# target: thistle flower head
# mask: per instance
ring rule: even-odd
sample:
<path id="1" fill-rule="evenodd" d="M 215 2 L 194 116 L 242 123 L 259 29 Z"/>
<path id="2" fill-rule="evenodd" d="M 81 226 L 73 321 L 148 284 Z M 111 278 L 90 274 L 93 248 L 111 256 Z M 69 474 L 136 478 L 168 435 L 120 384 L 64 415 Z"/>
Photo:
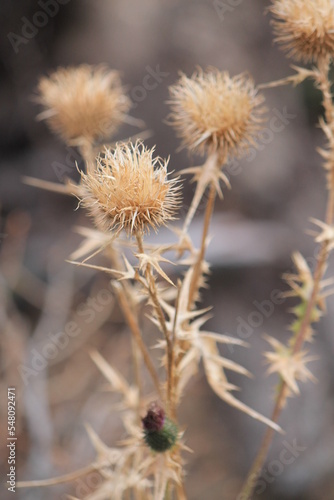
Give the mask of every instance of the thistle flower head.
<path id="1" fill-rule="evenodd" d="M 170 88 L 171 101 L 170 101 L 172 112 L 170 116 L 170 123 L 175 127 L 183 141 L 183 145 L 194 151 L 202 154 L 207 153 L 217 152 L 224 161 L 228 156 L 237 155 L 247 148 L 261 128 L 265 109 L 262 105 L 265 100 L 257 91 L 252 80 L 243 74 L 231 78 L 228 73 L 213 69 L 206 72 L 199 70 L 189 78 L 182 74 L 178 83 Z"/>
<path id="2" fill-rule="evenodd" d="M 78 142 L 83 139 L 93 142 L 100 138 L 109 137 L 117 128 L 130 107 L 130 101 L 122 88 L 118 72 L 109 70 L 104 67 L 95 67 L 87 65 L 83 65 L 76 67 L 60 68 L 48 77 L 42 77 L 38 84 L 39 100 L 46 110 L 39 115 L 39 119 L 46 119 L 51 129 L 60 135 L 66 143 Z"/>
<path id="3" fill-rule="evenodd" d="M 332 0 L 274 0 L 270 9 L 274 16 L 273 26 L 276 36 L 276 40 L 288 54 L 289 57 L 307 62 L 317 61 L 321 58 L 327 55 L 333 56 L 334 52 L 334 4 Z"/>
<path id="4" fill-rule="evenodd" d="M 97 158 L 97 168 L 93 171 L 86 174 L 82 173 L 81 193 L 79 197 L 83 206 L 87 208 L 97 227 L 105 232 L 125 230 L 129 234 L 140 232 L 145 233 L 149 232 L 150 227 L 154 229 L 175 218 L 175 213 L 180 201 L 180 187 L 177 179 L 171 180 L 167 178 L 167 168 L 168 160 L 164 161 L 158 157 L 153 158 L 154 149 L 148 150 L 140 141 L 135 144 L 117 144 L 114 151 L 106 149 L 104 155 Z"/>

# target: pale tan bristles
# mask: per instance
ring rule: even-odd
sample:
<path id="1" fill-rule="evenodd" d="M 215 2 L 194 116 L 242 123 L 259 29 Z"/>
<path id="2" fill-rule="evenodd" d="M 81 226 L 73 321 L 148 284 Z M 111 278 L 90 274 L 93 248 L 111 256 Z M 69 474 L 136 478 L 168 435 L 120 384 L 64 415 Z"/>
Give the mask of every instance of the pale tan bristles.
<path id="1" fill-rule="evenodd" d="M 266 361 L 269 365 L 268 369 L 268 373 L 278 373 L 286 383 L 292 393 L 299 394 L 299 388 L 297 384 L 297 380 L 304 382 L 308 380 L 315 382 L 315 378 L 306 366 L 308 362 L 318 359 L 312 356 L 307 356 L 305 351 L 301 351 L 297 353 L 292 353 L 290 349 L 273 337 L 266 335 L 265 337 L 273 349 L 273 351 L 265 352 Z"/>
<path id="2" fill-rule="evenodd" d="M 48 77 L 42 77 L 38 85 L 39 101 L 46 110 L 39 115 L 39 119 L 46 119 L 51 129 L 62 137 L 66 143 L 81 143 L 85 141 L 92 143 L 98 139 L 107 138 L 119 127 L 130 107 L 130 100 L 124 93 L 118 72 L 109 70 L 103 66 L 96 67 L 85 65 L 76 67 L 60 68 Z"/>
<path id="3" fill-rule="evenodd" d="M 274 17 L 273 25 L 277 41 L 287 53 L 289 57 L 306 62 L 315 62 L 325 57 L 334 55 L 334 5 L 332 0 L 274 0 L 270 9 Z"/>
<path id="4" fill-rule="evenodd" d="M 135 144 L 117 144 L 114 152 L 108 149 L 105 150 L 105 154 L 97 159 L 97 166 L 96 170 L 86 174 L 82 173 L 82 185 L 79 197 L 83 206 L 87 208 L 97 227 L 105 232 L 125 230 L 129 235 L 133 233 L 148 233 L 150 228 L 154 229 L 175 218 L 175 212 L 180 202 L 180 186 L 177 179 L 171 180 L 167 178 L 167 168 L 168 160 L 165 161 L 157 157 L 153 158 L 154 149 L 148 150 L 140 141 Z"/>
<path id="5" fill-rule="evenodd" d="M 238 155 L 254 143 L 256 136 L 262 128 L 263 116 L 265 109 L 262 105 L 264 101 L 263 95 L 258 94 L 253 82 L 247 75 L 239 75 L 231 78 L 227 72 L 222 72 L 214 69 L 204 72 L 200 69 L 190 77 L 182 75 L 178 83 L 170 88 L 171 99 L 170 103 L 172 111 L 170 118 L 170 122 L 176 129 L 183 142 L 183 146 L 201 154 L 218 152 L 219 156 L 225 160 L 229 156 Z"/>

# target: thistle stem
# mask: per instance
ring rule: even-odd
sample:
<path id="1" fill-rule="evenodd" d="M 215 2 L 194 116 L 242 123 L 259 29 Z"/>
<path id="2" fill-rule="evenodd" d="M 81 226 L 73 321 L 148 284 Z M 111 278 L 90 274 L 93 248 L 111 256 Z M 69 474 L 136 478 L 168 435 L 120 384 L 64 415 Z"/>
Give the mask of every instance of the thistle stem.
<path id="1" fill-rule="evenodd" d="M 131 297 L 131 287 L 123 280 L 120 287 L 118 282 L 115 288 L 118 297 L 118 301 L 136 343 L 140 351 L 147 369 L 150 374 L 155 387 L 160 398 L 161 396 L 161 391 L 159 378 L 148 351 L 143 340 L 141 331 L 136 317 L 133 311 L 133 301 Z M 112 251 L 111 250 L 110 257 L 113 267 L 118 270 L 122 268 L 116 252 Z"/>
<path id="2" fill-rule="evenodd" d="M 198 285 L 199 279 L 201 275 L 201 269 L 205 254 L 206 248 L 206 242 L 213 212 L 215 199 L 216 195 L 216 187 L 212 182 L 210 186 L 209 196 L 207 202 L 205 213 L 201 244 L 200 250 L 195 264 L 191 281 L 190 286 L 188 302 L 188 307 L 190 310 L 194 302 L 195 297 L 198 290 Z"/>
<path id="3" fill-rule="evenodd" d="M 271 427 L 267 427 L 260 447 L 251 467 L 241 491 L 238 496 L 238 499 L 243 500 L 249 500 L 251 497 L 256 485 L 256 482 L 259 476 L 266 458 L 274 435 L 274 431 Z M 272 421 L 277 422 L 283 407 L 287 391 L 287 384 L 281 379 L 273 411 L 271 418 Z"/>
<path id="4" fill-rule="evenodd" d="M 307 305 L 304 317 L 292 346 L 292 355 L 297 354 L 302 348 L 306 338 L 312 319 L 312 311 L 316 305 L 319 294 L 321 284 L 321 280 L 325 272 L 328 258 L 330 251 L 330 242 L 325 240 L 322 244 L 318 253 L 316 266 L 313 275 L 313 287 Z M 239 495 L 240 500 L 249 500 L 251 497 L 267 456 L 274 434 L 272 428 L 267 428 L 263 440 Z M 318 63 L 318 71 L 313 73 L 315 78 L 323 95 L 323 104 L 325 111 L 326 123 L 332 125 L 334 112 L 332 99 L 331 88 L 328 76 L 330 66 L 328 57 Z M 331 165 L 329 174 L 328 193 L 326 213 L 326 222 L 329 226 L 333 223 L 334 215 L 334 165 Z M 285 403 L 288 386 L 281 378 L 279 385 L 271 418 L 272 422 L 277 422 Z M 330 142 L 330 147 L 333 151 L 334 144 Z"/>
<path id="5" fill-rule="evenodd" d="M 292 354 L 298 353 L 301 349 L 304 343 L 311 320 L 311 315 L 317 299 L 320 286 L 320 282 L 326 265 L 328 254 L 328 242 L 325 242 L 319 251 L 316 268 L 314 272 L 314 279 L 312 292 L 309 300 L 303 320 L 293 345 Z M 256 482 L 260 474 L 267 456 L 274 434 L 273 429 L 268 427 L 266 431 L 259 450 L 254 460 L 238 498 L 241 500 L 246 500 L 250 499 L 256 485 Z M 271 417 L 272 422 L 277 423 L 286 400 L 288 387 L 285 381 L 281 379 L 278 388 L 277 394 L 275 400 L 275 405 Z"/>
<path id="6" fill-rule="evenodd" d="M 161 390 L 160 385 L 159 378 L 153 364 L 149 354 L 145 345 L 143 341 L 140 329 L 136 318 L 132 311 L 123 289 L 121 288 L 117 288 L 117 292 L 119 300 L 120 305 L 127 322 L 131 330 L 133 336 L 138 346 L 143 357 L 144 362 L 152 378 L 152 380 L 159 395 L 161 398 Z"/>
<path id="7" fill-rule="evenodd" d="M 202 271 L 201 269 L 206 249 L 206 242 L 213 212 L 216 193 L 216 188 L 213 182 L 210 185 L 209 195 L 206 206 L 201 242 L 201 246 L 199 252 L 196 262 L 194 266 L 189 288 L 188 301 L 188 311 L 192 308 L 196 294 L 199 288 L 199 281 Z M 182 341 L 180 344 L 180 353 L 173 363 L 176 365 L 174 369 L 177 373 L 177 368 L 180 364 L 183 358 L 183 352 L 186 352 L 187 348 L 186 341 Z M 173 377 L 173 383 L 177 388 L 178 382 L 178 376 Z M 177 411 L 174 407 L 174 413 Z"/>
<path id="8" fill-rule="evenodd" d="M 161 306 L 159 301 L 158 294 L 154 277 L 152 271 L 151 265 L 148 263 L 145 270 L 145 276 L 147 283 L 149 294 L 153 304 L 155 312 L 165 339 L 167 346 L 167 398 L 168 410 L 170 409 L 172 389 L 172 366 L 173 354 L 172 356 L 173 348 L 173 343 L 170 335 L 168 331 L 164 314 Z M 145 252 L 142 239 L 142 234 L 137 231 L 136 236 L 139 253 L 144 254 Z"/>
<path id="9" fill-rule="evenodd" d="M 219 163 L 224 163 L 223 159 L 219 159 L 217 151 L 209 156 L 203 165 L 199 167 L 201 172 L 199 176 L 194 178 L 198 181 L 197 182 L 196 189 L 190 206 L 184 222 L 183 231 L 185 235 L 187 232 L 200 203 L 204 194 L 206 188 L 210 183 L 210 179 L 215 179 L 217 176 L 217 172 Z"/>
<path id="10" fill-rule="evenodd" d="M 178 281 L 177 288 L 177 295 L 175 303 L 175 312 L 172 331 L 171 334 L 171 348 L 170 365 L 171 393 L 167 395 L 171 403 L 170 408 L 171 418 L 176 420 L 176 409 L 177 403 L 174 390 L 175 388 L 174 372 L 175 358 L 175 353 L 174 349 L 176 336 L 176 332 L 177 320 L 179 309 L 179 303 L 181 288 L 181 283 L 182 282 Z"/>
<path id="11" fill-rule="evenodd" d="M 133 365 L 134 377 L 135 385 L 138 391 L 138 402 L 136 410 L 137 412 L 137 420 L 139 424 L 141 422 L 140 409 L 140 402 L 142 398 L 143 391 L 143 387 L 141 373 L 141 362 L 142 360 L 140 350 L 138 344 L 133 336 L 131 338 L 132 355 Z"/>
<path id="12" fill-rule="evenodd" d="M 90 141 L 86 140 L 86 142 L 85 140 L 81 146 L 80 144 L 79 150 L 81 155 L 85 161 L 86 165 L 86 172 L 89 173 L 93 173 L 96 167 L 95 168 L 96 160 L 96 156 L 93 145 Z"/>

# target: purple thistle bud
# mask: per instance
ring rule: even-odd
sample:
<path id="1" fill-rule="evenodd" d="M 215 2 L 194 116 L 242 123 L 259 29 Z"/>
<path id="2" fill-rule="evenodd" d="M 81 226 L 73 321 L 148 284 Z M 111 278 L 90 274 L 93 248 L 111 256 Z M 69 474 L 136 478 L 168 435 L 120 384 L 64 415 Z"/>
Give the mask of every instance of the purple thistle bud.
<path id="1" fill-rule="evenodd" d="M 162 407 L 159 406 L 158 403 L 154 402 L 150 406 L 146 415 L 142 420 L 143 426 L 145 431 L 150 432 L 160 431 L 163 428 L 165 420 L 165 413 Z"/>

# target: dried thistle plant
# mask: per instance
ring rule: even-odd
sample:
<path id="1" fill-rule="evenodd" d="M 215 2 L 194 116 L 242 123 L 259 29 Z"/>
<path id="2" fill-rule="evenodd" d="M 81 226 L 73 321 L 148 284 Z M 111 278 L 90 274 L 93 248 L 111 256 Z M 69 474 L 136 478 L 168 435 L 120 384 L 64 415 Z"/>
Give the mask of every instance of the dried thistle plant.
<path id="1" fill-rule="evenodd" d="M 324 116 L 320 118 L 319 123 L 328 144 L 319 151 L 324 160 L 324 167 L 327 178 L 327 206 L 324 220 L 310 219 L 317 229 L 311 232 L 316 244 L 321 244 L 317 254 L 315 268 L 311 270 L 303 256 L 298 252 L 294 252 L 293 259 L 296 273 L 283 275 L 290 289 L 285 295 L 294 297 L 299 301 L 292 310 L 294 318 L 289 328 L 292 334 L 286 346 L 273 337 L 266 337 L 273 350 L 265 353 L 270 373 L 276 372 L 279 376 L 274 408 L 271 419 L 277 422 L 289 396 L 300 394 L 297 381 L 315 380 L 307 365 L 315 356 L 308 356 L 308 351 L 302 349 L 304 344 L 313 340 L 315 333 L 313 325 L 318 322 L 326 310 L 325 301 L 327 296 L 333 293 L 333 279 L 324 279 L 329 256 L 334 247 L 334 109 L 330 78 L 329 74 L 334 54 L 334 3 L 330 0 L 311 0 L 307 2 L 287 0 L 272 0 L 271 10 L 274 17 L 273 23 L 277 42 L 295 59 L 307 62 L 311 61 L 315 64 L 312 69 L 294 67 L 296 74 L 262 86 L 268 88 L 291 83 L 296 85 L 311 77 L 315 85 L 322 93 Z M 251 499 L 273 437 L 273 433 L 268 428 L 239 496 L 243 500 Z"/>
<path id="2" fill-rule="evenodd" d="M 154 149 L 147 149 L 142 142 L 121 142 L 93 158 L 91 146 L 95 141 L 116 128 L 128 110 L 128 102 L 118 81 L 104 71 L 79 69 L 82 88 L 87 89 L 91 106 L 81 106 L 79 115 L 75 99 L 76 77 L 60 83 L 49 80 L 40 88 L 50 126 L 68 141 L 85 139 L 91 150 L 86 156 L 86 170 L 81 173 L 81 183 L 65 191 L 76 196 L 93 221 L 95 229 L 80 228 L 84 241 L 71 257 L 78 266 L 88 267 L 108 274 L 133 339 L 134 380 L 128 381 L 97 352 L 91 354 L 92 359 L 114 390 L 122 396 L 121 413 L 127 437 L 119 446 L 110 448 L 88 427 L 88 432 L 98 455 L 89 470 L 98 470 L 104 479 L 97 491 L 88 496 L 86 500 L 131 497 L 159 500 L 169 498 L 185 499 L 185 438 L 178 417 L 178 410 L 188 384 L 202 363 L 209 386 L 225 402 L 267 425 L 266 436 L 242 492 L 243 498 L 251 498 L 255 475 L 259 473 L 274 431 L 281 431 L 277 421 L 288 395 L 298 394 L 298 382 L 314 378 L 306 364 L 314 358 L 301 348 L 313 336 L 312 324 L 320 319 L 331 282 L 323 279 L 329 253 L 334 247 L 333 219 L 334 215 L 334 110 L 328 73 L 331 60 L 331 30 L 327 14 L 331 13 L 331 3 L 320 0 L 310 2 L 305 10 L 301 9 L 302 2 L 282 1 L 272 2 L 277 39 L 298 59 L 315 61 L 314 69 L 297 68 L 296 75 L 268 85 L 298 83 L 311 76 L 324 95 L 325 118 L 320 124 L 328 140 L 328 147 L 321 152 L 325 160 L 329 195 L 326 221 L 315 221 L 319 229 L 315 237 L 321 246 L 315 271 L 311 271 L 300 254 L 295 254 L 296 273 L 285 276 L 291 289 L 289 294 L 299 297 L 291 326 L 292 336 L 287 346 L 268 335 L 267 339 L 273 350 L 265 354 L 270 373 L 277 372 L 280 378 L 274 410 L 270 419 L 247 406 L 234 396 L 235 387 L 228 381 L 227 369 L 250 377 L 246 368 L 223 356 L 218 348 L 222 344 L 246 345 L 240 340 L 205 330 L 208 310 L 199 309 L 200 293 L 206 285 L 209 266 L 205 259 L 210 224 L 217 194 L 222 196 L 222 183 L 231 188 L 223 169 L 227 160 L 243 153 L 256 139 L 264 124 L 264 99 L 250 77 L 243 75 L 233 77 L 216 69 L 198 70 L 189 78 L 184 75 L 170 88 L 171 122 L 188 151 L 206 155 L 203 165 L 187 168 L 181 172 L 194 175 L 196 190 L 182 228 L 173 229 L 179 237 L 178 242 L 165 245 L 148 244 L 146 237 L 152 227 L 155 231 L 177 218 L 181 185 L 178 179 L 168 179 L 167 161 L 153 157 Z M 195 248 L 188 233 L 192 219 L 206 190 L 208 190 L 200 248 Z M 158 371 L 155 360 L 143 334 L 140 319 L 143 310 L 157 328 L 155 346 L 159 351 L 162 370 Z M 167 252 L 173 252 L 173 263 L 186 265 L 184 275 L 174 282 L 163 268 Z M 141 363 L 150 375 L 154 393 L 144 393 L 141 386 Z M 114 104 L 114 114 L 107 112 L 108 128 L 104 128 L 106 115 L 99 114 L 102 96 Z M 71 102 L 58 109 L 59 87 L 70 89 Z M 305 18 L 317 28 L 301 43 L 300 29 L 305 28 Z M 79 472 L 58 479 L 29 483 L 43 485 L 71 479 L 88 471 Z M 110 264 L 103 266 L 91 263 L 91 259 L 102 251 Z M 99 74 L 101 86 L 91 86 L 92 76 Z M 124 254 L 131 248 L 132 260 Z M 297 27 L 292 28 L 292 19 Z"/>
<path id="3" fill-rule="evenodd" d="M 86 170 L 82 172 L 80 185 L 67 185 L 63 192 L 75 195 L 94 223 L 95 230 L 79 229 L 85 240 L 71 256 L 77 265 L 107 273 L 111 278 L 114 291 L 133 337 L 136 378 L 131 384 L 95 351 L 91 357 L 114 390 L 122 395 L 122 420 L 129 437 L 117 448 L 107 448 L 91 429 L 87 430 L 97 452 L 97 460 L 89 468 L 100 472 L 105 479 L 98 491 L 87 498 L 122 498 L 126 493 L 140 495 L 153 500 L 163 499 L 167 493 L 173 498 L 185 499 L 183 452 L 186 448 L 177 413 L 187 385 L 202 362 L 209 385 L 222 400 L 278 431 L 278 425 L 240 401 L 232 393 L 237 388 L 228 381 L 226 370 L 250 376 L 247 369 L 222 355 L 219 349 L 220 344 L 246 345 L 243 341 L 203 329 L 208 317 L 207 311 L 197 308 L 201 290 L 206 284 L 209 266 L 205 259 L 209 228 L 216 194 L 222 194 L 220 182 L 229 183 L 222 170 L 227 159 L 240 154 L 253 144 L 264 120 L 264 100 L 249 77 L 241 74 L 235 78 L 211 68 L 207 73 L 199 69 L 190 79 L 183 75 L 178 83 L 171 88 L 171 120 L 189 150 L 208 154 L 203 166 L 188 168 L 185 172 L 194 174 L 197 188 L 183 227 L 175 230 L 179 237 L 178 242 L 165 245 L 146 244 L 146 237 L 152 227 L 155 231 L 177 218 L 181 185 L 178 178 L 168 179 L 167 161 L 153 156 L 154 149 L 147 149 L 141 141 L 117 143 L 113 149 L 107 147 L 94 159 L 91 154 L 86 156 Z M 114 73 L 85 67 L 74 70 L 60 70 L 50 79 L 41 81 L 40 90 L 48 110 L 45 115 L 52 129 L 62 134 L 66 141 L 84 138 L 90 146 L 105 130 L 104 115 L 100 114 L 101 95 L 115 105 L 113 114 L 108 112 L 108 132 L 116 128 L 127 109 L 127 101 L 117 79 L 116 87 L 110 88 Z M 158 373 L 151 351 L 145 342 L 139 319 L 143 308 L 157 329 L 156 346 L 162 354 L 161 361 L 166 377 Z M 195 248 L 187 232 L 199 202 L 207 188 L 209 188 L 200 249 Z M 162 267 L 166 252 L 175 252 L 173 263 L 187 266 L 183 278 L 174 283 Z M 141 393 L 139 358 L 143 361 L 154 387 L 154 396 Z M 75 90 L 79 80 L 89 104 L 78 109 Z M 110 267 L 104 267 L 88 262 L 100 251 L 109 259 Z M 77 477 L 80 471 L 60 478 L 30 484 L 45 485 Z M 130 247 L 136 260 L 130 263 L 124 252 Z M 68 86 L 68 101 L 59 98 Z M 93 75 L 100 81 L 100 85 L 92 86 Z M 153 399 L 161 401 L 152 405 Z"/>

